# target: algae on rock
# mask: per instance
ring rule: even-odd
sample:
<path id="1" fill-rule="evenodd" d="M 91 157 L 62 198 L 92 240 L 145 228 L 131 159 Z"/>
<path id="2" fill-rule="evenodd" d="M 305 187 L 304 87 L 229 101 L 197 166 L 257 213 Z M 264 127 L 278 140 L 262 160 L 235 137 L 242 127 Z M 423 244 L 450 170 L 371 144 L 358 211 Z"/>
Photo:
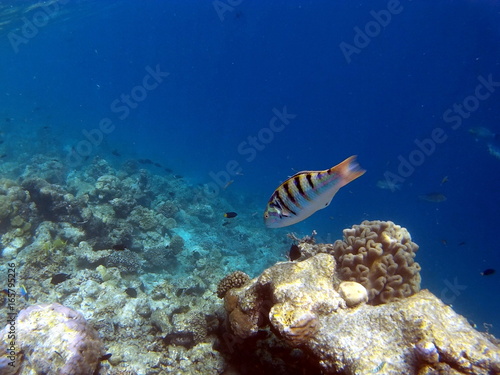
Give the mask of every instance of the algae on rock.
<path id="1" fill-rule="evenodd" d="M 345 293 L 338 293 L 340 283 L 336 276 L 335 261 L 332 255 L 320 253 L 302 262 L 281 262 L 264 271 L 260 276 L 250 281 L 240 288 L 231 289 L 225 296 L 225 307 L 228 314 L 228 321 L 233 333 L 240 341 L 256 335 L 258 331 L 269 327 L 291 346 L 304 349 L 314 358 L 326 374 L 366 374 L 381 371 L 392 374 L 500 374 L 500 349 L 483 334 L 473 329 L 466 319 L 457 314 L 426 289 L 409 297 L 374 306 L 363 304 L 348 308 L 351 303 L 344 302 Z"/>

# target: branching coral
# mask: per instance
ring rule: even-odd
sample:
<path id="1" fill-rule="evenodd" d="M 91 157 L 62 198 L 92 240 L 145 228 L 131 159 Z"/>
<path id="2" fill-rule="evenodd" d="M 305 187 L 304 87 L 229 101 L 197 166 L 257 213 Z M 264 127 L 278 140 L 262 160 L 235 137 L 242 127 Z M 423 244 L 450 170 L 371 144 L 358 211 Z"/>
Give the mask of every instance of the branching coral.
<path id="1" fill-rule="evenodd" d="M 406 229 L 389 221 L 364 221 L 359 225 L 355 225 L 350 229 L 344 229 L 344 240 L 335 242 L 333 251 L 338 264 L 338 271 L 340 279 L 361 283 L 368 291 L 369 303 L 375 305 L 410 296 L 420 290 L 420 265 L 414 261 L 415 254 L 418 249 L 418 245 L 411 241 L 411 237 Z"/>

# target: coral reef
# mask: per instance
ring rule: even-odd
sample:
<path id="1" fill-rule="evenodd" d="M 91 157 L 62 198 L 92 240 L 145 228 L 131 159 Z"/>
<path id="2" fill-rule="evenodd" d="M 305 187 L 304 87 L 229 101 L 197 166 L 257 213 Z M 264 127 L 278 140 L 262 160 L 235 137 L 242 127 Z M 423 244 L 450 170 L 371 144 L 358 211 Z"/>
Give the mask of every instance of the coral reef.
<path id="1" fill-rule="evenodd" d="M 15 331 L 16 338 L 14 346 L 16 355 L 11 359 L 14 364 L 15 373 L 19 372 L 24 374 L 33 373 L 39 374 L 44 373 L 55 373 L 63 375 L 90 375 L 96 371 L 100 363 L 100 359 L 104 353 L 102 343 L 94 329 L 89 326 L 81 314 L 71 309 L 56 303 L 50 304 L 34 305 L 20 312 L 15 322 Z M 0 332 L 0 356 L 5 359 L 10 344 L 9 333 L 10 325 Z M 0 370 L 4 375 L 12 366 L 0 362 Z"/>
<path id="2" fill-rule="evenodd" d="M 139 255 L 130 250 L 125 249 L 127 250 L 114 252 L 109 255 L 106 260 L 106 267 L 117 267 L 121 272 L 128 273 L 136 273 L 140 272 L 142 265 L 141 259 Z"/>
<path id="3" fill-rule="evenodd" d="M 233 288 L 237 288 L 241 287 L 250 280 L 250 277 L 245 273 L 241 271 L 234 271 L 220 280 L 217 286 L 217 295 L 219 298 L 223 298 L 229 290 Z"/>
<path id="4" fill-rule="evenodd" d="M 262 222 L 253 214 L 261 208 L 257 200 L 227 191 L 215 198 L 205 196 L 203 185 L 193 185 L 167 168 L 157 175 L 141 161 L 129 160 L 120 168 L 101 157 L 90 158 L 80 170 L 66 171 L 56 157 L 36 156 L 17 166 L 15 180 L 0 179 L 0 229 L 4 259 L 16 261 L 17 269 L 16 293 L 22 284 L 30 296 L 16 299 L 17 309 L 56 302 L 81 312 L 88 324 L 97 330 L 106 353 L 113 353 L 110 358 L 101 362 L 100 375 L 138 374 L 159 375 L 167 373 L 185 374 L 256 373 L 294 374 L 346 373 L 411 373 L 409 369 L 425 374 L 450 371 L 488 373 L 495 373 L 497 349 L 426 292 L 418 292 L 419 266 L 412 260 L 417 249 L 403 228 L 385 222 L 366 222 L 345 231 L 345 239 L 334 244 L 315 244 L 315 233 L 302 239 L 292 236 L 294 248 L 293 262 L 276 263 L 289 245 L 284 231 L 261 231 Z M 46 354 L 56 366 L 62 365 L 62 358 L 49 349 Z M 64 273 L 72 276 L 54 286 L 52 276 Z M 223 212 L 238 211 L 237 220 L 224 220 Z M 0 309 L 0 320 L 7 321 L 5 309 Z M 395 344 L 386 341 L 393 337 L 386 330 L 394 332 Z M 55 350 L 66 358 L 64 347 Z M 457 342 L 445 343 L 453 334 Z M 471 349 L 465 340 L 470 340 L 477 349 Z M 2 262 L 0 269 L 6 273 L 6 262 Z M 261 274 L 251 281 L 248 274 Z M 403 349 L 395 355 L 395 345 Z"/>
<path id="5" fill-rule="evenodd" d="M 293 347 L 305 349 L 323 369 L 326 374 L 362 374 L 378 372 L 383 368 L 385 373 L 412 374 L 450 373 L 463 374 L 500 373 L 500 348 L 489 340 L 486 336 L 474 330 L 467 321 L 425 289 L 412 296 L 375 306 L 362 304 L 350 309 L 342 296 L 345 292 L 338 293 L 336 289 L 341 284 L 335 276 L 335 261 L 332 255 L 320 253 L 302 262 L 285 262 L 276 264 L 241 288 L 233 288 L 225 295 L 225 306 L 229 325 L 237 344 L 252 337 L 256 337 L 259 331 L 269 326 L 282 339 Z"/>
<path id="6" fill-rule="evenodd" d="M 27 244 L 33 233 L 34 225 L 39 222 L 37 209 L 35 204 L 30 199 L 30 193 L 11 180 L 5 179 L 0 179 L 0 223 L 1 243 L 3 248 L 2 253 L 3 258 L 12 259 L 16 254 L 18 250 Z"/>
<path id="7" fill-rule="evenodd" d="M 344 229 L 344 240 L 335 241 L 333 253 L 339 265 L 339 278 L 348 281 L 355 281 L 363 285 L 368 291 L 369 303 L 375 305 L 410 296 L 420 290 L 420 265 L 414 261 L 415 254 L 418 249 L 418 245 L 411 241 L 411 237 L 407 230 L 389 221 L 364 221 L 359 225 L 355 225 L 350 229 Z"/>
<path id="8" fill-rule="evenodd" d="M 334 288 L 334 284 L 339 282 L 334 280 L 335 262 L 333 256 L 326 254 L 319 254 L 302 262 L 282 262 L 264 271 L 260 276 L 241 288 L 233 288 L 226 293 L 225 304 L 230 325 L 235 334 L 242 338 L 246 338 L 256 333 L 261 328 L 267 325 L 267 316 L 273 327 L 278 330 L 281 336 L 290 342 L 296 344 L 308 341 L 317 331 L 319 327 L 318 320 L 319 315 L 328 315 L 342 308 L 346 308 L 346 302 Z"/>
<path id="9" fill-rule="evenodd" d="M 349 281 L 344 281 L 339 284 L 339 292 L 343 299 L 345 300 L 348 307 L 353 307 L 368 301 L 368 293 L 365 287 L 357 282 Z"/>
<path id="10" fill-rule="evenodd" d="M 16 308 L 20 310 L 32 304 L 50 304 L 55 301 L 81 312 L 89 324 L 97 329 L 106 349 L 113 356 L 101 364 L 100 375 L 135 374 L 161 374 L 165 373 L 218 374 L 224 370 L 225 363 L 222 354 L 212 349 L 219 327 L 222 305 L 216 295 L 217 281 L 237 267 L 246 272 L 258 272 L 277 260 L 282 244 L 273 242 L 275 233 L 260 233 L 260 220 L 252 220 L 242 225 L 223 226 L 223 214 L 232 206 L 225 197 L 214 199 L 199 194 L 200 187 L 192 185 L 171 171 L 160 175 L 138 167 L 137 161 L 125 162 L 125 168 L 117 168 L 101 157 L 90 158 L 81 169 L 68 172 L 52 157 L 39 155 L 10 168 L 15 179 L 0 179 L 0 219 L 1 249 L 4 260 L 13 260 L 17 266 L 16 292 L 23 286 L 28 293 L 26 298 L 17 298 Z M 248 217 L 259 208 L 256 200 L 251 206 L 246 201 L 239 213 Z M 56 285 L 51 283 L 52 277 L 60 273 L 71 274 L 70 278 Z M 266 250 L 267 256 L 255 257 L 255 248 Z M 0 321 L 7 321 L 6 309 L 0 309 Z M 0 270 L 7 274 L 7 262 L 1 262 Z"/>

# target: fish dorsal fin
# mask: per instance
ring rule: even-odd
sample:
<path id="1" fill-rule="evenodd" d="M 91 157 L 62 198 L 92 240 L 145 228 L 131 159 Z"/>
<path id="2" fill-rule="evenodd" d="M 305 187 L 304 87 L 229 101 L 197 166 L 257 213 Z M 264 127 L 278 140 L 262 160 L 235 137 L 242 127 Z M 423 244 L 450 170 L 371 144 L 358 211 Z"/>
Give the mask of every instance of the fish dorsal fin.
<path id="1" fill-rule="evenodd" d="M 288 177 L 288 179 L 291 179 L 295 177 L 296 176 L 300 175 L 304 173 L 308 173 L 312 171 L 301 171 L 299 172 L 298 172 Z"/>
<path id="2" fill-rule="evenodd" d="M 324 172 L 322 171 L 318 171 L 304 170 L 306 171 L 302 171 L 298 172 L 288 178 L 290 179 L 294 178 L 296 176 L 303 174 L 308 174 L 312 173 L 312 174 L 320 172 Z"/>

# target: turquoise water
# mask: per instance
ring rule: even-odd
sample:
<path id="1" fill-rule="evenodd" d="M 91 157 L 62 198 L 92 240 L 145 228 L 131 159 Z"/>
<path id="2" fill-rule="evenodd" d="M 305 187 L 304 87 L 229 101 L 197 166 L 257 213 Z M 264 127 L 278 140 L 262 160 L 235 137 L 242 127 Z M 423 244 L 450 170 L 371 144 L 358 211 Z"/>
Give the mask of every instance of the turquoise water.
<path id="1" fill-rule="evenodd" d="M 286 255 L 290 244 L 285 233 L 292 231 L 303 237 L 316 229 L 320 240 L 331 241 L 341 238 L 343 229 L 366 220 L 390 220 L 407 228 L 420 248 L 416 259 L 422 267 L 422 285 L 478 326 L 500 336 L 499 308 L 500 260 L 497 237 L 500 220 L 500 105 L 500 6 L 495 1 L 392 1 L 386 2 L 264 1 L 164 1 L 144 2 L 130 1 L 66 1 L 39 3 L 1 2 L 0 7 L 0 157 L 0 176 L 20 182 L 28 177 L 46 177 L 57 167 L 53 182 L 75 195 L 92 193 L 83 183 L 93 184 L 102 173 L 95 165 L 99 159 L 117 176 L 133 164 L 137 174 L 118 189 L 126 191 L 139 181 L 138 169 L 145 169 L 151 194 L 141 202 L 152 211 L 167 197 L 184 216 L 175 216 L 177 229 L 139 240 L 133 236 L 116 239 L 138 253 L 161 242 L 161 235 L 183 237 L 185 250 L 165 277 L 175 280 L 194 272 L 188 254 L 209 258 L 214 245 L 226 260 L 217 275 L 241 269 L 253 276 Z M 277 230 L 266 229 L 261 218 L 269 196 L 281 182 L 298 171 L 326 169 L 354 154 L 367 173 L 341 190 L 326 209 L 293 227 Z M 432 192 L 446 196 L 444 201 L 421 199 Z M 228 210 L 239 213 L 234 220 L 222 218 Z M 490 268 L 498 272 L 485 277 L 480 273 Z"/>

